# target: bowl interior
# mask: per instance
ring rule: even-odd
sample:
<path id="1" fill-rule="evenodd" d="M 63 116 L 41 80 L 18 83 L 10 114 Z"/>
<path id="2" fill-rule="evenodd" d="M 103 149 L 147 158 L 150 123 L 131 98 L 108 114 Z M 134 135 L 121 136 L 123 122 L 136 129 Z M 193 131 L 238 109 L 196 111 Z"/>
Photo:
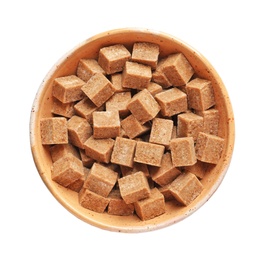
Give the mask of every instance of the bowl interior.
<path id="1" fill-rule="evenodd" d="M 49 72 L 43 81 L 36 95 L 31 113 L 30 128 L 30 135 L 31 147 L 34 160 L 39 173 L 46 186 L 58 201 L 68 210 L 77 217 L 86 222 L 95 226 L 112 231 L 127 232 L 141 232 L 161 228 L 177 222 L 187 217 L 204 204 L 216 190 L 220 184 L 227 170 L 231 159 L 234 143 L 234 119 L 231 104 L 225 87 L 221 79 L 213 67 L 202 55 L 182 41 L 163 33 L 142 29 L 120 29 L 103 33 L 90 38 L 75 48 L 56 63 Z M 222 156 L 217 165 L 213 165 L 207 169 L 208 172 L 202 180 L 204 187 L 202 194 L 193 202 L 189 206 L 184 207 L 172 202 L 166 202 L 167 212 L 159 217 L 146 221 L 142 221 L 136 216 L 124 216 L 122 217 L 110 215 L 106 213 L 97 213 L 83 208 L 78 202 L 78 194 L 59 185 L 51 180 L 51 167 L 52 163 L 49 151 L 47 147 L 41 144 L 40 130 L 40 119 L 46 117 L 52 116 L 51 112 L 52 100 L 52 86 L 53 80 L 57 77 L 65 76 L 75 74 L 79 59 L 84 58 L 97 58 L 99 49 L 102 47 L 119 43 L 123 44 L 131 51 L 134 42 L 151 42 L 160 45 L 160 57 L 166 56 L 172 53 L 182 52 L 190 62 L 198 76 L 205 79 L 211 80 L 215 92 L 216 106 L 220 114 L 220 124 L 219 135 L 225 139 L 225 145 Z"/>

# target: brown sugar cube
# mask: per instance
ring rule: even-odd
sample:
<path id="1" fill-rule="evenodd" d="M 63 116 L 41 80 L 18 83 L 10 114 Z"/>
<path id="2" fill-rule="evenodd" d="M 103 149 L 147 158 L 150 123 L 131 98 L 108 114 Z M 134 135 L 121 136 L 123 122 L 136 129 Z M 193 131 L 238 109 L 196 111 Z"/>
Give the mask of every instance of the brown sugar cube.
<path id="1" fill-rule="evenodd" d="M 114 73 L 116 74 L 111 74 L 110 76 L 110 80 L 114 88 L 116 93 L 119 92 L 123 92 L 124 90 L 124 88 L 122 86 L 122 73 Z"/>
<path id="2" fill-rule="evenodd" d="M 135 154 L 134 161 L 137 162 L 146 164 L 154 166 L 161 166 L 162 157 L 164 153 L 165 147 L 162 145 L 154 144 L 141 141 L 137 141 Z"/>
<path id="3" fill-rule="evenodd" d="M 165 201 L 169 201 L 174 200 L 174 198 L 172 194 L 169 189 L 169 185 L 164 185 L 166 186 L 160 187 L 157 189 L 163 194 Z"/>
<path id="4" fill-rule="evenodd" d="M 131 99 L 131 92 L 118 92 L 120 93 L 115 93 L 106 103 L 106 111 L 113 111 L 117 110 L 119 113 L 120 117 L 124 117 L 128 115 L 129 113 L 129 111 L 127 107 L 128 104 Z"/>
<path id="5" fill-rule="evenodd" d="M 110 80 L 113 85 L 114 89 L 115 89 L 115 93 L 123 92 L 127 91 L 131 91 L 132 90 L 128 88 L 124 88 L 122 85 L 122 73 L 114 73 L 116 74 L 111 74 L 110 76 Z"/>
<path id="6" fill-rule="evenodd" d="M 134 62 L 127 61 L 125 65 L 125 67 L 122 74 L 122 87 L 125 88 L 137 89 L 141 90 L 145 88 L 146 88 L 150 81 L 152 76 L 151 67 L 141 64 Z"/>
<path id="7" fill-rule="evenodd" d="M 68 103 L 80 100 L 84 97 L 84 94 L 81 89 L 85 82 L 76 76 L 74 75 L 69 75 L 71 76 L 67 76 L 56 78 L 53 83 L 52 94 L 53 96 L 63 103 Z"/>
<path id="8" fill-rule="evenodd" d="M 83 187 L 88 189 L 104 197 L 107 197 L 111 191 L 115 184 L 118 178 L 118 173 L 103 165 L 99 163 L 95 162 L 91 168 L 85 180 L 84 185 Z"/>
<path id="9" fill-rule="evenodd" d="M 212 85 L 211 81 L 199 78 L 196 78 L 192 80 L 186 85 L 186 89 L 188 97 L 188 101 L 190 108 L 192 108 L 198 110 L 205 110 L 215 105 L 214 91 Z"/>
<path id="10" fill-rule="evenodd" d="M 120 166 L 121 172 L 123 176 L 126 176 L 136 172 L 141 171 L 145 174 L 146 177 L 149 177 L 150 173 L 149 172 L 148 166 L 145 164 L 134 162 L 132 167 L 122 166 L 122 165 Z"/>
<path id="11" fill-rule="evenodd" d="M 86 177 L 89 171 L 89 169 L 84 167 L 83 170 L 84 175 L 79 179 L 67 186 L 67 188 L 76 192 L 79 193 L 82 188 Z"/>
<path id="12" fill-rule="evenodd" d="M 173 126 L 173 121 L 169 119 L 155 118 L 154 118 L 152 122 L 151 132 L 150 135 L 149 142 L 159 144 L 161 144 L 165 146 L 168 146 L 171 139 L 172 132 Z"/>
<path id="13" fill-rule="evenodd" d="M 83 85 L 82 90 L 91 101 L 98 107 L 102 106 L 114 93 L 115 90 L 111 82 L 101 73 L 96 73 L 98 74 L 95 74 L 90 78 L 88 82 Z"/>
<path id="14" fill-rule="evenodd" d="M 90 157 L 99 162 L 108 163 L 110 162 L 110 159 L 112 151 L 114 144 L 114 140 L 110 138 L 106 139 L 94 139 L 93 135 L 92 137 L 88 138 L 84 144 L 84 147 L 86 155 Z"/>
<path id="15" fill-rule="evenodd" d="M 67 119 L 64 117 L 53 117 L 49 118 L 42 118 L 40 121 L 40 126 L 41 140 L 43 145 L 59 144 L 63 144 L 68 143 L 68 138 Z"/>
<path id="16" fill-rule="evenodd" d="M 153 96 L 154 96 L 159 93 L 162 92 L 163 89 L 162 86 L 154 82 L 149 82 L 148 86 L 147 84 L 147 89 L 152 95 Z"/>
<path id="17" fill-rule="evenodd" d="M 123 128 L 121 126 L 120 130 L 120 134 L 119 137 L 128 138 L 128 137 L 125 132 Z"/>
<path id="18" fill-rule="evenodd" d="M 68 143 L 69 144 L 57 144 L 50 147 L 50 152 L 53 163 L 54 162 L 66 155 L 67 153 L 71 153 L 72 154 L 78 158 L 80 159 L 80 156 L 78 150 L 72 145 Z"/>
<path id="19" fill-rule="evenodd" d="M 153 43 L 145 42 L 138 42 L 133 44 L 132 56 L 131 60 L 136 62 L 151 66 L 152 69 L 155 69 L 157 65 L 159 53 L 159 45 Z"/>
<path id="20" fill-rule="evenodd" d="M 75 114 L 74 107 L 74 102 L 68 103 L 63 103 L 57 99 L 55 98 L 53 98 L 52 110 L 51 111 L 53 114 L 61 116 L 68 118 L 70 118 Z"/>
<path id="21" fill-rule="evenodd" d="M 87 97 L 84 98 L 76 104 L 75 103 L 74 108 L 76 115 L 77 115 L 84 118 L 91 124 L 92 124 L 93 116 L 93 112 L 95 111 L 99 111 L 103 110 L 103 107 L 98 107 Z"/>
<path id="22" fill-rule="evenodd" d="M 195 175 L 189 172 L 188 173 L 182 174 L 177 177 L 169 186 L 169 189 L 175 199 L 185 206 L 187 206 L 198 197 L 201 193 L 203 189 L 203 185 L 201 183 Z"/>
<path id="23" fill-rule="evenodd" d="M 109 198 L 106 198 L 95 193 L 87 189 L 84 188 L 83 187 L 79 193 L 79 204 L 83 207 L 88 209 L 99 213 L 103 213 L 107 207 L 109 202 Z"/>
<path id="24" fill-rule="evenodd" d="M 143 89 L 143 90 L 134 95 L 128 105 L 128 108 L 138 121 L 142 124 L 143 124 L 154 118 L 158 113 L 160 111 L 160 107 L 157 102 L 150 93 L 147 89 Z"/>
<path id="25" fill-rule="evenodd" d="M 85 152 L 85 150 L 81 149 L 80 150 L 80 155 L 83 165 L 84 166 L 90 168 L 91 168 L 91 167 L 95 161 L 94 159 L 88 156 Z"/>
<path id="26" fill-rule="evenodd" d="M 178 114 L 187 110 L 187 95 L 183 92 L 180 90 L 176 88 L 171 88 L 171 89 L 161 92 L 155 95 L 155 98 L 159 104 L 161 108 L 161 112 L 163 116 L 172 116 Z"/>
<path id="27" fill-rule="evenodd" d="M 153 188 L 149 197 L 145 199 L 141 200 L 138 201 L 134 203 L 136 213 L 141 220 L 148 220 L 156 217 L 165 213 L 165 200 L 163 195 L 157 188 Z"/>
<path id="28" fill-rule="evenodd" d="M 78 64 L 76 75 L 81 79 L 86 82 L 91 78 L 94 74 L 99 73 L 105 74 L 105 72 L 98 63 L 97 60 L 93 59 L 80 59 L 79 63 Z"/>
<path id="29" fill-rule="evenodd" d="M 196 115 L 197 114 L 203 117 L 203 128 L 202 132 L 214 135 L 218 135 L 219 123 L 219 112 L 217 109 L 211 108 L 213 109 L 210 109 L 202 111 L 196 111 Z"/>
<path id="30" fill-rule="evenodd" d="M 161 186 L 164 186 L 168 184 L 174 180 L 181 172 L 181 171 L 174 166 L 172 162 L 171 155 L 170 153 L 165 153 L 162 158 L 161 167 L 151 167 L 150 169 L 150 173 L 153 181 L 154 181 Z"/>
<path id="31" fill-rule="evenodd" d="M 171 140 L 177 138 L 177 126 L 173 126 L 172 130 L 171 139 Z M 170 150 L 170 142 L 169 145 L 165 148 L 168 150 Z"/>
<path id="32" fill-rule="evenodd" d="M 52 180 L 65 187 L 66 187 L 74 182 L 79 179 L 83 177 L 84 173 L 83 172 L 83 166 L 81 160 L 76 157 L 70 153 L 68 153 L 63 157 L 53 163 L 52 167 L 52 171 L 51 174 Z"/>
<path id="33" fill-rule="evenodd" d="M 147 178 L 146 178 L 144 173 L 140 171 L 126 176 L 119 179 L 118 180 L 119 187 L 121 195 L 126 204 L 134 203 L 135 202 L 139 200 L 147 198 L 150 194 L 150 190 Z"/>
<path id="34" fill-rule="evenodd" d="M 175 167 L 187 166 L 195 164 L 197 160 L 196 158 L 194 144 L 194 139 L 191 137 L 184 137 L 182 138 L 176 138 L 171 140 L 170 143 L 170 148 L 171 152 L 172 162 Z"/>
<path id="35" fill-rule="evenodd" d="M 134 204 L 126 204 L 124 200 L 122 198 L 119 190 L 112 190 L 110 194 L 109 195 L 109 202 L 107 212 L 108 210 L 108 214 L 122 216 L 126 216 L 133 215 L 134 211 Z"/>
<path id="36" fill-rule="evenodd" d="M 177 120 L 177 136 L 180 137 L 193 137 L 194 141 L 196 141 L 198 136 L 199 132 L 203 131 L 203 118 L 200 116 L 190 112 L 188 113 L 183 113 L 178 115 Z"/>
<path id="37" fill-rule="evenodd" d="M 117 137 L 114 144 L 113 151 L 111 157 L 111 162 L 116 164 L 125 166 L 132 167 L 133 165 L 133 159 L 136 145 L 136 141 L 134 140 L 124 138 L 120 137 Z"/>
<path id="38" fill-rule="evenodd" d="M 150 126 L 147 122 L 146 124 L 141 124 L 132 114 L 130 115 L 121 121 L 121 126 L 124 131 L 125 131 L 125 135 L 132 139 L 141 135 L 149 131 L 150 130 Z"/>
<path id="39" fill-rule="evenodd" d="M 191 78 L 194 73 L 194 70 L 186 58 L 182 53 L 175 53 L 177 54 L 172 54 L 167 57 L 163 65 L 162 71 L 174 87 L 175 86 L 181 86 L 186 84 Z"/>
<path id="40" fill-rule="evenodd" d="M 172 134 L 171 139 L 177 138 L 177 126 L 174 125 L 172 130 Z"/>
<path id="41" fill-rule="evenodd" d="M 195 147 L 197 159 L 204 162 L 215 164 L 217 164 L 221 156 L 223 148 L 224 148 L 224 139 L 220 137 L 213 135 L 208 134 L 201 132 L 200 132 L 198 136 L 196 145 Z"/>
<path id="42" fill-rule="evenodd" d="M 164 73 L 163 70 L 164 63 L 166 59 L 161 59 L 158 63 L 156 68 L 154 72 L 152 74 L 152 81 L 159 84 L 160 85 L 164 88 L 168 88 L 168 87 L 172 86 L 172 84 L 168 79 Z"/>
<path id="43" fill-rule="evenodd" d="M 107 138 L 114 138 L 120 135 L 120 120 L 118 111 L 117 110 L 115 111 L 95 111 L 93 114 L 93 137 L 96 138 L 106 139 Z"/>
<path id="44" fill-rule="evenodd" d="M 184 167 L 185 171 L 187 172 L 191 172 L 191 173 L 195 174 L 198 179 L 203 179 L 205 175 L 209 172 L 212 167 L 212 165 L 198 160 L 197 161 L 194 165 L 190 166 L 188 166 Z"/>
<path id="45" fill-rule="evenodd" d="M 107 74 L 111 74 L 122 71 L 125 65 L 126 61 L 128 61 L 129 60 L 131 56 L 130 52 L 126 49 L 124 45 L 120 44 L 110 46 L 101 48 L 99 52 L 98 63 L 104 70 Z"/>
<path id="46" fill-rule="evenodd" d="M 86 177 L 83 177 L 79 179 L 67 186 L 67 188 L 76 192 L 79 193 L 83 186 L 83 185 L 85 178 Z"/>
<path id="47" fill-rule="evenodd" d="M 86 119 L 80 117 L 75 115 L 76 116 L 74 116 L 68 120 L 68 131 L 69 141 L 74 145 L 81 149 L 84 149 L 84 143 L 92 134 L 92 130 L 91 126 Z"/>

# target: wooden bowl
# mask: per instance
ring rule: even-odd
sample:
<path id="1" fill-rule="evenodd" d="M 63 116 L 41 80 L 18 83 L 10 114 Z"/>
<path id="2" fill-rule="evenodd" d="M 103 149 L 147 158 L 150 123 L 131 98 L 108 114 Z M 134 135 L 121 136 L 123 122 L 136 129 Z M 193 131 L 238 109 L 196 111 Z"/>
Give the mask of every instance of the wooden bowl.
<path id="1" fill-rule="evenodd" d="M 231 160 L 234 144 L 235 131 L 234 126 L 234 118 L 232 108 L 227 91 L 220 77 L 210 63 L 197 51 L 182 41 L 174 37 L 164 33 L 145 29 L 133 29 L 120 29 L 108 31 L 92 37 L 83 42 L 67 54 L 56 63 L 48 73 L 42 83 L 36 95 L 31 113 L 30 128 L 30 140 L 33 157 L 38 171 L 43 181 L 54 197 L 70 212 L 80 219 L 94 226 L 111 231 L 128 232 L 141 232 L 159 229 L 168 226 L 184 219 L 201 207 L 214 193 L 221 183 L 227 171 Z M 46 117 L 52 116 L 51 112 L 52 100 L 52 83 L 55 78 L 68 75 L 75 74 L 79 59 L 84 58 L 97 58 L 99 49 L 102 47 L 120 43 L 131 49 L 134 42 L 143 42 L 157 43 L 160 47 L 160 56 L 166 56 L 172 53 L 181 52 L 185 55 L 195 70 L 199 77 L 210 80 L 212 82 L 215 94 L 216 106 L 220 113 L 220 124 L 219 135 L 225 139 L 225 144 L 223 152 L 218 164 L 210 167 L 209 172 L 202 180 L 204 188 L 203 192 L 196 200 L 186 207 L 176 205 L 170 202 L 166 202 L 166 213 L 160 216 L 147 221 L 141 221 L 136 215 L 130 216 L 116 216 L 105 213 L 97 213 L 80 206 L 78 199 L 78 194 L 59 185 L 55 182 L 51 180 L 51 170 L 52 162 L 48 147 L 41 144 L 40 129 L 40 119 Z"/>

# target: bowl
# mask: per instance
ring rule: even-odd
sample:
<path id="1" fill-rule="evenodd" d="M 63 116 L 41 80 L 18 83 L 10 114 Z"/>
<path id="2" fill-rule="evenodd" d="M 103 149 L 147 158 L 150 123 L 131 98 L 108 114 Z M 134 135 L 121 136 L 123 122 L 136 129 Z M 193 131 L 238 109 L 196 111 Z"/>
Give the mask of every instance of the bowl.
<path id="1" fill-rule="evenodd" d="M 35 164 L 39 174 L 46 186 L 55 198 L 70 212 L 83 221 L 99 228 L 112 231 L 133 233 L 149 231 L 167 227 L 188 217 L 206 203 L 220 185 L 228 169 L 232 157 L 235 133 L 233 112 L 231 103 L 226 89 L 220 77 L 216 71 L 206 58 L 196 50 L 181 40 L 168 34 L 152 30 L 135 28 L 125 28 L 112 30 L 98 34 L 88 39 L 77 46 L 61 58 L 50 70 L 42 82 L 35 97 L 31 113 L 30 124 L 30 140 L 32 153 Z M 166 213 L 152 219 L 144 221 L 140 220 L 137 216 L 116 216 L 105 213 L 100 213 L 94 212 L 83 207 L 79 204 L 77 193 L 59 185 L 51 179 L 51 171 L 52 161 L 48 147 L 42 145 L 40 134 L 40 119 L 46 117 L 52 116 L 51 112 L 52 98 L 52 88 L 54 79 L 61 76 L 75 74 L 78 62 L 82 58 L 97 58 L 99 49 L 103 47 L 119 43 L 124 45 L 130 49 L 134 42 L 149 42 L 158 44 L 160 47 L 160 56 L 164 57 L 172 53 L 181 52 L 185 55 L 199 77 L 210 80 L 212 83 L 215 95 L 216 107 L 220 112 L 219 134 L 225 141 L 224 148 L 220 159 L 217 164 L 210 167 L 209 172 L 201 181 L 204 187 L 202 193 L 189 206 L 181 207 L 170 202 L 166 202 Z"/>

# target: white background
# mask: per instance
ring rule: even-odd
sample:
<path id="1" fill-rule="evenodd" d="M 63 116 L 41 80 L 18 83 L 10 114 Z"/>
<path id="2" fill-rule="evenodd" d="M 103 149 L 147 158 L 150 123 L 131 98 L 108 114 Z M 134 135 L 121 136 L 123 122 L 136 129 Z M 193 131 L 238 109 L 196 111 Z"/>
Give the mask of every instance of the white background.
<path id="1" fill-rule="evenodd" d="M 274 41 L 273 28 L 274 22 L 272 1 L 214 1 L 210 0 L 204 1 L 118 1 L 28 1 L 1 1 L 0 8 L 0 64 L 1 148 L 2 152 L 0 176 L 0 259 L 88 259 L 98 257 L 102 259 L 213 259 L 274 259 L 273 244 L 274 225 L 273 194 L 273 109 L 274 101 L 273 97 Z M 29 140 L 29 119 L 33 100 L 40 84 L 48 71 L 60 57 L 86 39 L 98 33 L 113 29 L 126 27 L 141 27 L 166 32 L 183 40 L 203 54 L 212 64 L 221 76 L 228 90 L 234 110 L 236 126 L 236 142 L 232 161 L 226 176 L 218 190 L 209 201 L 189 218 L 172 226 L 152 232 L 136 234 L 124 234 L 102 230 L 82 222 L 60 205 L 47 189 L 38 174 L 32 158 Z"/>

